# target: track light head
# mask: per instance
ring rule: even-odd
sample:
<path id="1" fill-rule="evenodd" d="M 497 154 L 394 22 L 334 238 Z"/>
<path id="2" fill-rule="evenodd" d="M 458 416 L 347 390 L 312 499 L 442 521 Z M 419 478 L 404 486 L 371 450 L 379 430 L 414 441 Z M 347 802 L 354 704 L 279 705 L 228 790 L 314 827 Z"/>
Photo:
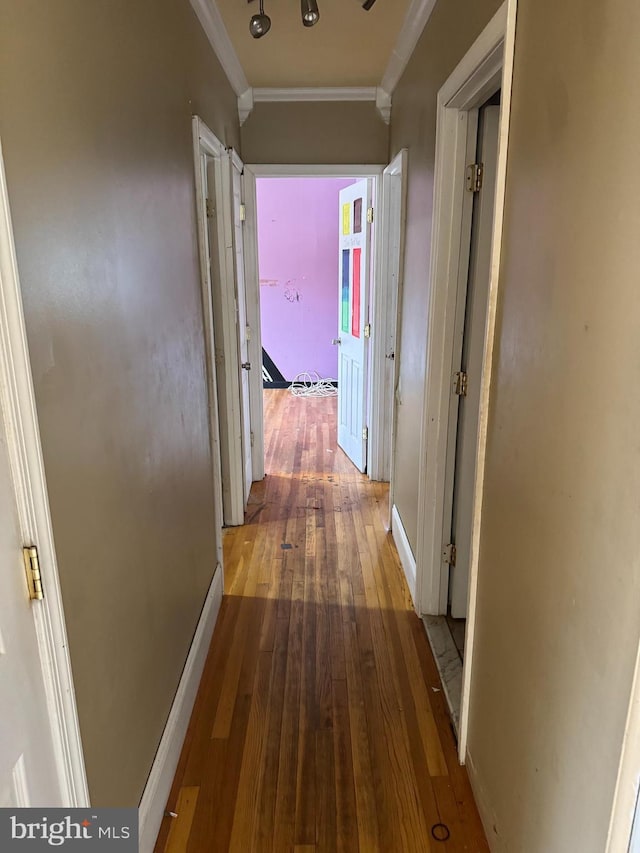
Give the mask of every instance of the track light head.
<path id="1" fill-rule="evenodd" d="M 265 35 L 270 30 L 271 24 L 271 19 L 264 12 L 263 0 L 260 0 L 260 9 L 259 13 L 252 16 L 249 27 L 250 33 L 254 39 L 258 39 Z"/>
<path id="2" fill-rule="evenodd" d="M 305 27 L 313 27 L 318 21 L 320 16 L 318 7 L 317 0 L 301 0 L 301 6 L 302 22 Z"/>

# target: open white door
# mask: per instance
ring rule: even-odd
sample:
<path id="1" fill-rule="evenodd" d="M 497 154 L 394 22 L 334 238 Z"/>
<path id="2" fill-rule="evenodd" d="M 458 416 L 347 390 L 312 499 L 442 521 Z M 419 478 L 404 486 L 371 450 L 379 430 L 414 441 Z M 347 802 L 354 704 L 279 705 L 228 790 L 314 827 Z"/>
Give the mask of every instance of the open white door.
<path id="1" fill-rule="evenodd" d="M 341 191 L 339 195 L 339 283 L 338 342 L 340 347 L 338 362 L 338 444 L 361 472 L 366 470 L 367 450 L 366 412 L 368 317 L 369 274 L 371 231 L 368 212 L 371 207 L 372 181 L 366 178 Z"/>
<path id="2" fill-rule="evenodd" d="M 252 368 L 249 355 L 249 343 L 251 331 L 248 325 L 245 281 L 244 242 L 243 230 L 245 217 L 242 193 L 242 177 L 243 165 L 236 153 L 232 151 L 231 162 L 232 211 L 233 221 L 233 243 L 236 287 L 238 352 L 240 376 L 243 474 L 244 504 L 246 508 L 252 481 L 252 442 L 250 394 L 250 372 Z M 261 366 L 256 364 L 255 369 L 261 370 Z"/>
<path id="3" fill-rule="evenodd" d="M 463 394 L 451 397 L 459 400 L 457 422 L 454 417 L 450 419 L 450 444 L 455 447 L 455 461 L 450 540 L 456 547 L 456 558 L 450 574 L 450 592 L 451 613 L 454 618 L 466 618 L 468 596 L 473 507 L 481 384 L 489 284 L 496 177 L 500 106 L 489 106 L 481 109 L 477 161 L 483 164 L 482 187 L 474 198 L 474 203 L 469 274 L 467 287 L 460 375 L 464 377 L 463 386 L 458 388 Z"/>
<path id="4" fill-rule="evenodd" d="M 17 498 L 13 485 L 8 453 L 7 426 L 3 416 L 0 437 L 0 558 L 2 569 L 0 576 L 0 721 L 0 807 L 54 806 L 63 804 L 58 778 L 34 619 L 31 609 L 43 606 L 38 600 L 31 603 L 28 596 L 22 550 L 23 543 L 17 509 Z"/>
<path id="5" fill-rule="evenodd" d="M 0 807 L 69 807 L 89 804 L 59 584 L 57 574 L 35 406 L 2 158 L 0 154 Z M 36 580 L 42 565 L 41 589 Z"/>

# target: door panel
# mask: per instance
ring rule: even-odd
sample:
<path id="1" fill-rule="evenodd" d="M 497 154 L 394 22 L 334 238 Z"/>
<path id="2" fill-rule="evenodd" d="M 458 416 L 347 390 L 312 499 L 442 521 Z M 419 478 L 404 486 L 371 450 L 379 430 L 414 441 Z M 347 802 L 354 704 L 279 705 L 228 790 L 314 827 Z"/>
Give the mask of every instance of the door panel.
<path id="1" fill-rule="evenodd" d="M 32 607 L 41 607 L 39 602 L 29 602 L 23 563 L 21 533 L 8 455 L 5 421 L 0 417 L 0 750 L 0 807 L 15 807 L 63 805 L 57 773 L 39 650 Z"/>
<path id="2" fill-rule="evenodd" d="M 340 351 L 338 362 L 338 444 L 361 472 L 366 471 L 367 441 L 363 434 L 366 424 L 366 404 L 368 339 L 365 334 L 368 312 L 370 249 L 370 225 L 367 220 L 367 210 L 371 206 L 372 180 L 363 180 L 341 191 L 339 197 L 340 270 L 339 275 L 339 321 L 338 336 Z"/>
<path id="3" fill-rule="evenodd" d="M 244 502 L 246 507 L 252 482 L 251 418 L 250 399 L 250 385 L 249 372 L 253 367 L 250 363 L 249 342 L 250 332 L 247 320 L 244 256 L 244 243 L 242 211 L 242 187 L 241 172 L 232 161 L 233 224 L 237 311 L 237 322 L 240 372 L 243 472 Z M 254 369 L 260 369 L 259 365 Z"/>
<path id="4" fill-rule="evenodd" d="M 455 618 L 466 618 L 467 608 L 472 519 L 477 447 L 478 423 L 490 266 L 498 140 L 500 106 L 488 106 L 481 110 L 478 138 L 478 160 L 484 167 L 483 184 L 474 201 L 470 264 L 467 291 L 461 370 L 467 373 L 467 395 L 460 398 L 458 411 L 451 540 L 456 546 L 456 565 L 451 567 L 450 582 L 451 615 Z"/>

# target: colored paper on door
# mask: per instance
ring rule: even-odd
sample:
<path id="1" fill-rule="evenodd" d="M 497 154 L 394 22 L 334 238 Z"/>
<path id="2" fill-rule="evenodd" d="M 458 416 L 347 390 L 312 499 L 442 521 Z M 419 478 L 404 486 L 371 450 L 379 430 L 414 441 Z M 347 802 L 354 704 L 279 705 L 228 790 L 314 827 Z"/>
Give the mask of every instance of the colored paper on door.
<path id="1" fill-rule="evenodd" d="M 353 205 L 353 233 L 362 233 L 362 213 L 363 199 L 359 198 L 354 200 Z"/>
<path id="2" fill-rule="evenodd" d="M 350 219 L 351 207 L 350 203 L 345 203 L 342 207 L 342 231 L 343 235 L 350 235 Z"/>
<path id="3" fill-rule="evenodd" d="M 349 329 L 350 273 L 350 250 L 345 248 L 342 252 L 342 278 L 341 301 L 341 331 L 348 333 Z M 350 207 L 350 205 L 345 206 Z"/>
<path id="4" fill-rule="evenodd" d="M 360 338 L 360 314 L 361 286 L 361 248 L 354 248 L 353 253 L 353 284 L 352 307 L 352 327 L 351 332 L 354 337 Z"/>

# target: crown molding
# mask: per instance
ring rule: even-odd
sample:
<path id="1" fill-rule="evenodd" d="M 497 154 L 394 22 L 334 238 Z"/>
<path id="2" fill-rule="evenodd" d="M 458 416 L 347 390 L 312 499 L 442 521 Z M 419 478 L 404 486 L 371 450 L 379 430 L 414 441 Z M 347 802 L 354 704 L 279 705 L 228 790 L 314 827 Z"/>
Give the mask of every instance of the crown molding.
<path id="1" fill-rule="evenodd" d="M 238 108 L 240 124 L 244 123 L 251 112 L 255 103 L 316 102 L 374 102 L 383 120 L 388 124 L 390 120 L 391 106 L 391 96 L 385 91 L 379 87 L 290 87 L 288 88 L 247 88 L 238 98 Z"/>
<path id="2" fill-rule="evenodd" d="M 411 0 L 410 4 L 379 88 L 392 95 L 405 69 L 421 35 L 431 15 L 436 4 L 436 0 Z"/>
<path id="3" fill-rule="evenodd" d="M 338 101 L 376 101 L 376 87 L 290 87 L 288 88 L 254 88 L 254 102 L 296 102 L 323 101 L 327 102 Z"/>
<path id="4" fill-rule="evenodd" d="M 237 96 L 242 96 L 249 88 L 249 83 L 228 34 L 222 17 L 215 0 L 190 0 L 192 6 L 225 73 L 233 90 Z"/>

